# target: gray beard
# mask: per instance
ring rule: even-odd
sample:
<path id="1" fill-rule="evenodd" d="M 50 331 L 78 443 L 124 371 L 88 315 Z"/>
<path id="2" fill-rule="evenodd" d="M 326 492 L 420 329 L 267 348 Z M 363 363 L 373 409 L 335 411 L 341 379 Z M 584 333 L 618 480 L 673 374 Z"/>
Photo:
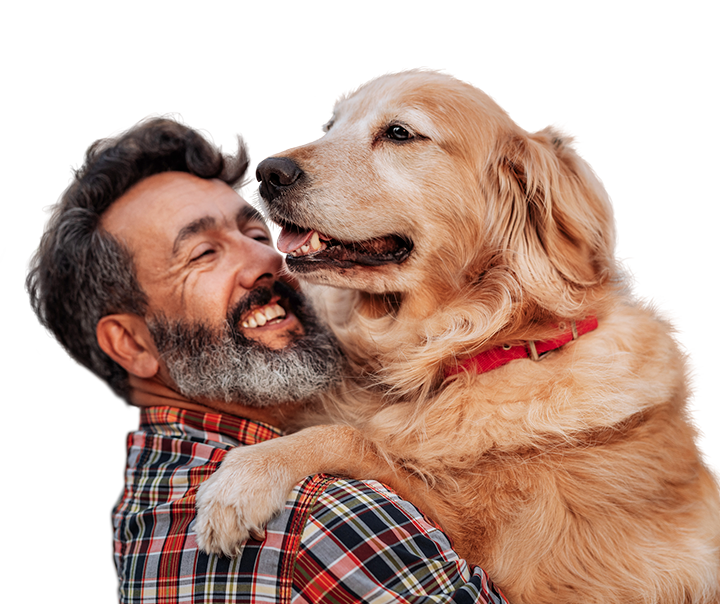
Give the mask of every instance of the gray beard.
<path id="1" fill-rule="evenodd" d="M 236 327 L 243 312 L 271 295 L 269 291 L 253 292 L 232 311 L 222 326 L 214 328 L 202 323 L 194 323 L 182 320 L 172 320 L 161 314 L 150 317 L 148 327 L 170 375 L 181 394 L 191 399 L 198 398 L 236 403 L 258 408 L 274 407 L 281 404 L 307 401 L 327 390 L 340 380 L 345 364 L 345 359 L 335 338 L 294 291 L 290 297 L 284 288 L 282 294 L 293 299 L 293 309 L 304 328 L 305 334 L 295 334 L 291 342 L 283 349 L 272 349 L 257 341 L 245 337 Z"/>

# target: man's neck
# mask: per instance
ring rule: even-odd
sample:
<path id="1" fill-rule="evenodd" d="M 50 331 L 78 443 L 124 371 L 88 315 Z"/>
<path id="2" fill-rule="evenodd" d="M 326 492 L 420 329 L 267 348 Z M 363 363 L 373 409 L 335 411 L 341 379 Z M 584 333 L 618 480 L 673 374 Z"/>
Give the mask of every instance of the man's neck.
<path id="1" fill-rule="evenodd" d="M 299 403 L 281 403 L 273 407 L 261 408 L 252 407 L 236 403 L 201 399 L 197 400 L 192 400 L 184 396 L 166 384 L 161 377 L 156 376 L 150 379 L 145 379 L 130 375 L 129 380 L 132 404 L 138 407 L 145 407 L 168 406 L 205 413 L 221 413 L 265 423 L 285 431 L 288 424 L 303 406 Z"/>

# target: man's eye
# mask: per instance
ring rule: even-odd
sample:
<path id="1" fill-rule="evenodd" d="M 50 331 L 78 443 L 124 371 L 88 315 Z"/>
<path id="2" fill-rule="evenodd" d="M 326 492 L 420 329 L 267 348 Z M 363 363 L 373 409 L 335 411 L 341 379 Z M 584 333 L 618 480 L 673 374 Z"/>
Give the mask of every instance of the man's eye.
<path id="1" fill-rule="evenodd" d="M 215 250 L 212 248 L 207 248 L 202 250 L 198 250 L 191 258 L 191 262 L 194 262 L 203 258 L 211 255 L 215 253 Z"/>
<path id="2" fill-rule="evenodd" d="M 249 230 L 244 234 L 248 237 L 254 240 L 263 243 L 270 244 L 273 242 L 267 232 L 263 229 L 254 228 L 254 229 Z"/>

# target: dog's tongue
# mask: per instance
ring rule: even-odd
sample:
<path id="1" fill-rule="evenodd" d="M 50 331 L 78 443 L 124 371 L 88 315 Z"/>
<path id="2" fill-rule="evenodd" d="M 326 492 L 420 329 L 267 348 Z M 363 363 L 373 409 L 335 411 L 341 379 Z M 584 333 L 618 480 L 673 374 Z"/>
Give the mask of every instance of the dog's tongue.
<path id="1" fill-rule="evenodd" d="M 314 231 L 313 230 L 307 231 L 290 230 L 283 228 L 279 235 L 277 243 L 278 250 L 284 253 L 290 253 L 298 249 L 307 243 L 311 238 Z"/>

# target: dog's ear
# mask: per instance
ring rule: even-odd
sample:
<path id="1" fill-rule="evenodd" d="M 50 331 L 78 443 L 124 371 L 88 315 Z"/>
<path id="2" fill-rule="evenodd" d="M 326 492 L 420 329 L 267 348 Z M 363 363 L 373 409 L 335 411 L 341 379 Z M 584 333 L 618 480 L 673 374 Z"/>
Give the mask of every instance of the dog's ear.
<path id="1" fill-rule="evenodd" d="M 515 272 L 522 287 L 547 309 L 569 316 L 578 310 L 590 290 L 607 281 L 614 271 L 614 226 L 611 207 L 604 189 L 590 168 L 574 152 L 565 138 L 550 128 L 532 135 L 514 133 L 501 141 L 489 165 L 490 190 L 485 192 L 490 210 L 489 221 L 500 220 L 488 237 L 498 236 L 492 243 L 506 265 Z"/>

